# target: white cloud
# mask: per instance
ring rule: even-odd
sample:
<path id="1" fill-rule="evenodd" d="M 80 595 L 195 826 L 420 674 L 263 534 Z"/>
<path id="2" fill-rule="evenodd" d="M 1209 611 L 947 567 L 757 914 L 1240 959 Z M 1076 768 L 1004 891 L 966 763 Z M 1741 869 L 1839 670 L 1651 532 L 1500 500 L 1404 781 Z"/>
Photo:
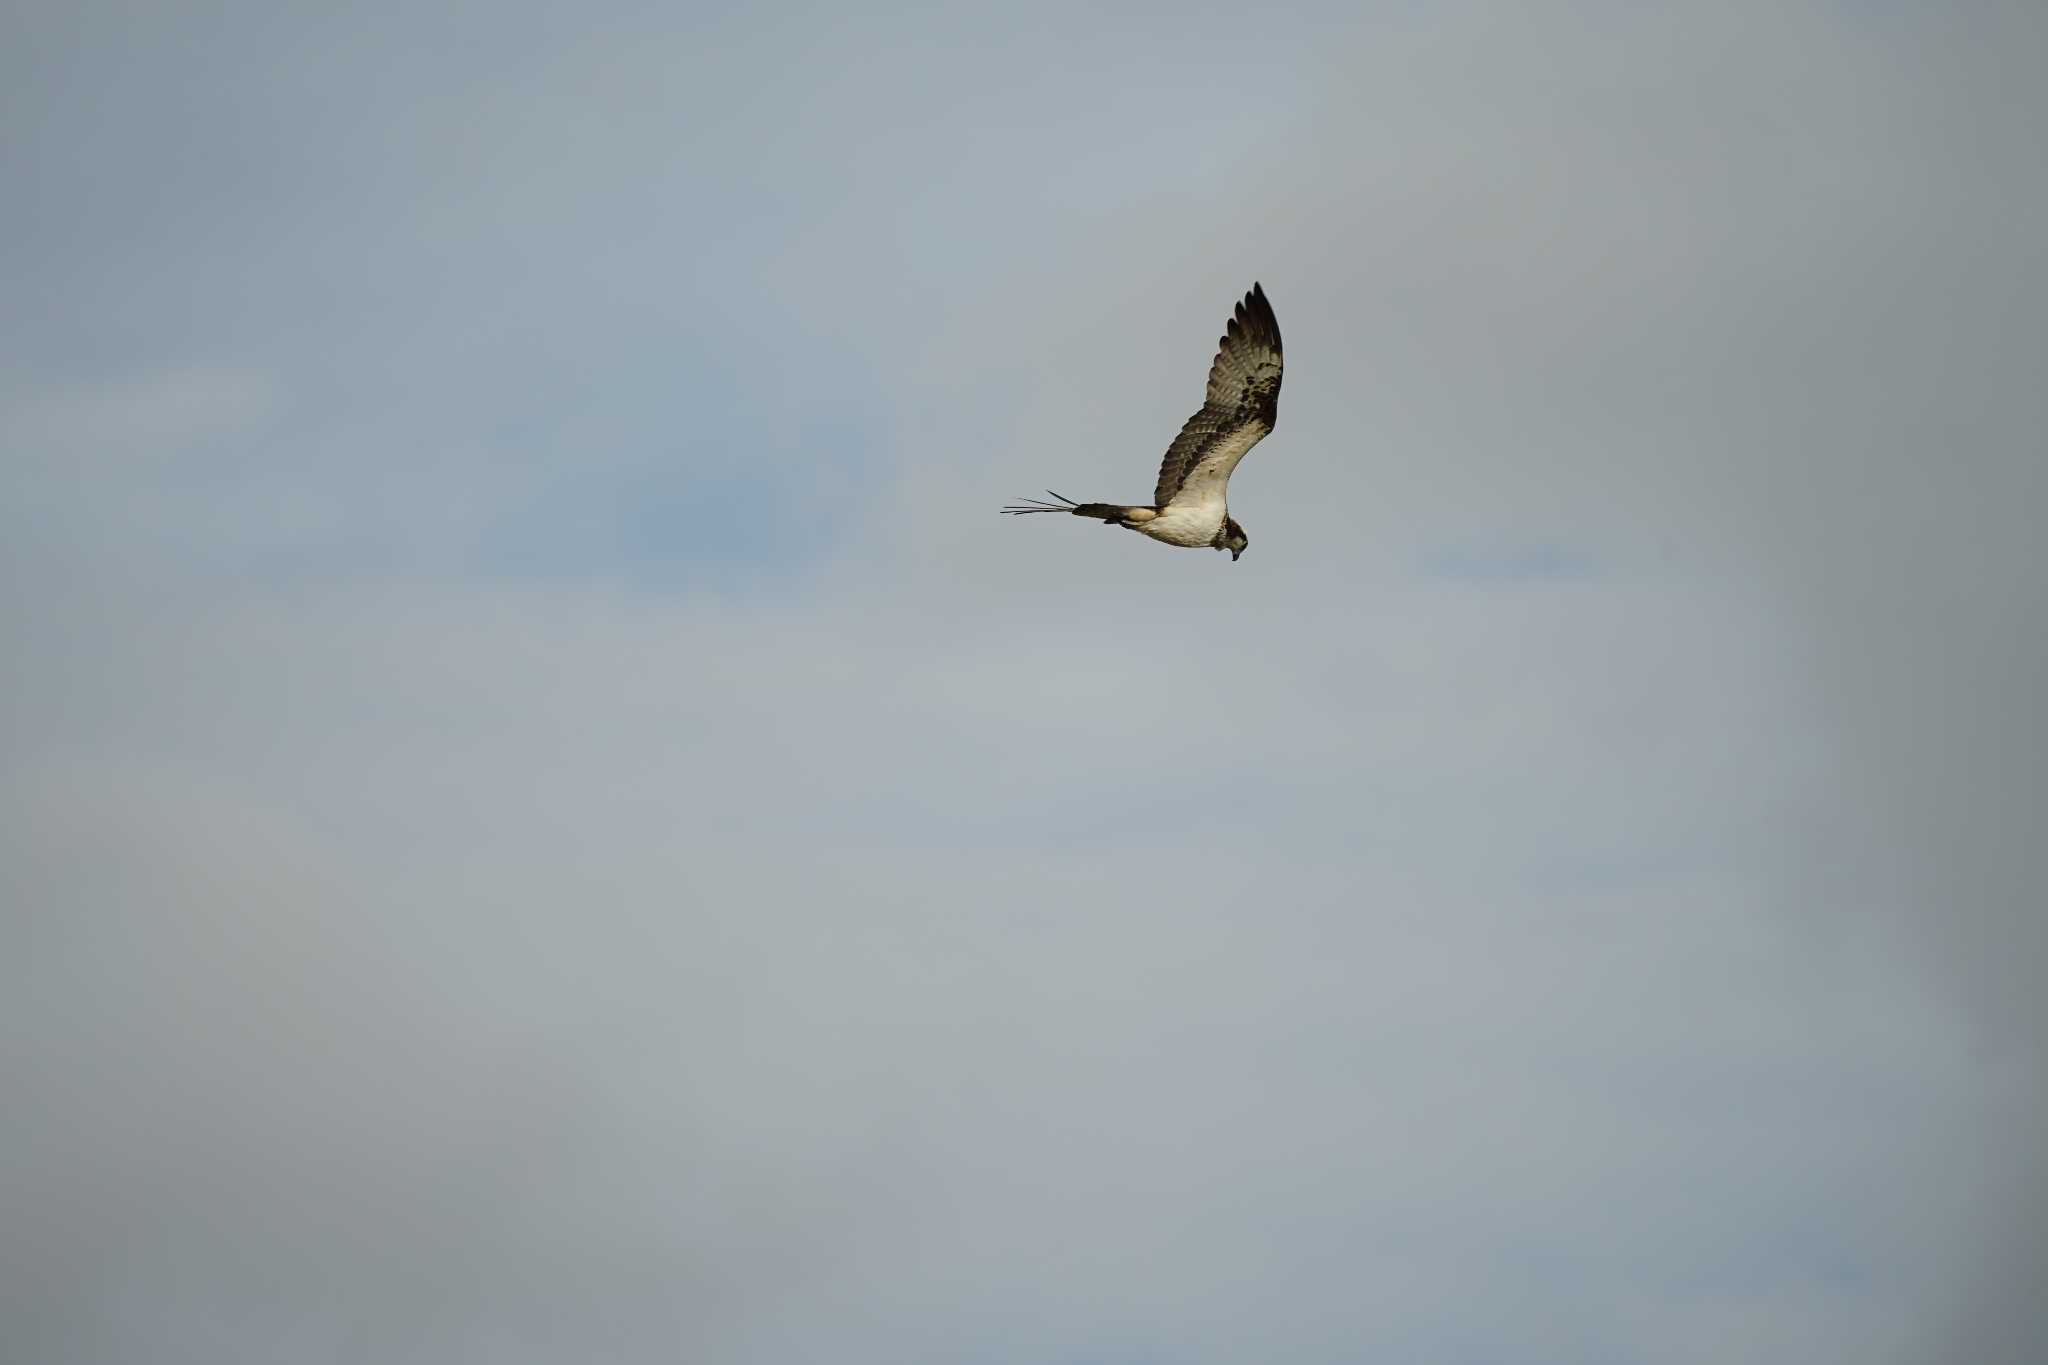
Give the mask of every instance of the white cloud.
<path id="1" fill-rule="evenodd" d="M 158 372 L 119 380 L 43 385 L 0 398 L 0 436 L 16 460 L 62 472 L 93 476 L 149 474 L 211 440 L 243 434 L 273 418 L 282 398 L 271 376 L 242 368 L 204 368 Z"/>
<path id="2" fill-rule="evenodd" d="M 1914 1310 L 1921 1251 L 1891 1239 L 1905 1208 L 1940 1240 L 1958 1215 L 1936 1200 L 1879 1199 L 1947 1138 L 1962 1044 L 1883 944 L 1835 958 L 1776 918 L 1755 828 L 1716 813 L 1775 764 L 1766 746 L 1729 765 L 1637 733 L 1628 711 L 1651 704 L 1724 747 L 1751 725 L 1796 726 L 1728 632 L 1621 673 L 1610 664 L 1675 598 L 1604 588 L 1449 604 L 1419 585 L 1379 595 L 1379 642 L 1236 616 L 1239 633 L 1307 641 L 1283 669 L 1270 647 L 1207 658 L 1169 621 L 1170 668 L 1118 655 L 1109 611 L 921 631 L 916 610 L 858 620 L 833 607 L 766 614 L 570 595 L 388 591 L 210 605 L 152 622 L 120 652 L 76 635 L 47 653 L 45 758 L 14 781 L 11 863 L 50 948 L 18 959 L 10 1029 L 47 1038 L 20 1074 L 8 1186 L 42 1231 L 35 1265 L 87 1264 L 126 1247 L 129 1287 L 31 1288 L 59 1347 L 125 1354 L 124 1320 L 197 1341 L 228 1303 L 261 1339 L 429 1358 L 467 1347 L 542 1357 L 557 1331 L 634 1359 L 682 1341 L 719 1359 L 818 1352 L 931 1359 L 999 1349 L 1042 1355 L 1119 1344 L 1188 1359 L 1320 1360 L 1344 1340 L 1415 1351 L 1536 1339 L 1655 1356 L 1671 1321 L 1740 1320 L 1765 1353 L 1889 1339 Z M 1206 731 L 1223 735 L 1212 762 L 1134 763 Z M 330 1282 L 374 1314 L 315 1294 Z"/>

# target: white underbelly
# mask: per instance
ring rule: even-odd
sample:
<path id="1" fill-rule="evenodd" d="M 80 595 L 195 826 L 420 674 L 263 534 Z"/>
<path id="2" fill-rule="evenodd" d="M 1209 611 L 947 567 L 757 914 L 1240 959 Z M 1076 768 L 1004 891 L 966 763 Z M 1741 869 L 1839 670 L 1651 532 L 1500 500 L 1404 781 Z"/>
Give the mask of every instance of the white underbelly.
<path id="1" fill-rule="evenodd" d="M 1214 543 L 1223 524 L 1225 513 L 1221 503 L 1204 506 L 1179 506 L 1163 509 L 1158 517 L 1132 527 L 1151 538 L 1182 547 L 1209 547 Z"/>

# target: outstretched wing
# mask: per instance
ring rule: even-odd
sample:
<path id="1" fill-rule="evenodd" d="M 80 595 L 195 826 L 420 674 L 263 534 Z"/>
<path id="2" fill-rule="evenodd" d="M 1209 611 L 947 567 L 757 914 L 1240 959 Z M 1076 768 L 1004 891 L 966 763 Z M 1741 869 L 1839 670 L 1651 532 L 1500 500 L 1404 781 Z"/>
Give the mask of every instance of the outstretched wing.
<path id="1" fill-rule="evenodd" d="M 1210 370 L 1204 404 L 1184 425 L 1162 460 L 1155 492 L 1157 506 L 1220 499 L 1236 464 L 1275 426 L 1283 365 L 1282 344 L 1276 318 L 1260 285 L 1256 283 L 1234 312 Z"/>

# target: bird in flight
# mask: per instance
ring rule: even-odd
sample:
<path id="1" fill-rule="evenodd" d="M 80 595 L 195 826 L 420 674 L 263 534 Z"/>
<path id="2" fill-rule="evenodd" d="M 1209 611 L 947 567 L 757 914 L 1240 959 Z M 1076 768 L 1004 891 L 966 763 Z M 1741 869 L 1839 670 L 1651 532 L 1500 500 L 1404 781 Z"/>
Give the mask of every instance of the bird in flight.
<path id="1" fill-rule="evenodd" d="M 1274 312 L 1256 281 L 1228 323 L 1209 373 L 1203 406 L 1186 422 L 1161 462 L 1152 506 L 1077 502 L 1050 491 L 1054 502 L 1029 499 L 1003 507 L 1004 514 L 1069 513 L 1129 529 L 1174 546 L 1229 550 L 1234 562 L 1249 544 L 1242 526 L 1227 513 L 1226 486 L 1238 462 L 1275 427 L 1283 364 L 1281 338 Z"/>

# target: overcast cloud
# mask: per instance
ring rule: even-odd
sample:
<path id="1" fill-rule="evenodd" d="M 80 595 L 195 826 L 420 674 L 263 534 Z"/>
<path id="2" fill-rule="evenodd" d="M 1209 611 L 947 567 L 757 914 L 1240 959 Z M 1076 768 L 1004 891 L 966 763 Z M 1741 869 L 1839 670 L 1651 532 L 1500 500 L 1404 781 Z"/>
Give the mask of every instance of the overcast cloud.
<path id="1" fill-rule="evenodd" d="M 2048 1076 L 2044 928 L 2048 230 L 2038 5 L 1775 4 L 962 9 L 149 5 L 83 0 L 16 15 L 0 63 L 7 215 L 0 229 L 0 943 L 0 1346 L 32 1362 L 1597 1362 L 2034 1362 L 2042 1351 Z M 1192 402 L 1228 306 L 1257 278 L 1273 297 L 1290 353 L 1281 423 L 1232 488 L 1252 545 L 1241 563 L 994 508 L 1035 489 L 1135 500 Z"/>

